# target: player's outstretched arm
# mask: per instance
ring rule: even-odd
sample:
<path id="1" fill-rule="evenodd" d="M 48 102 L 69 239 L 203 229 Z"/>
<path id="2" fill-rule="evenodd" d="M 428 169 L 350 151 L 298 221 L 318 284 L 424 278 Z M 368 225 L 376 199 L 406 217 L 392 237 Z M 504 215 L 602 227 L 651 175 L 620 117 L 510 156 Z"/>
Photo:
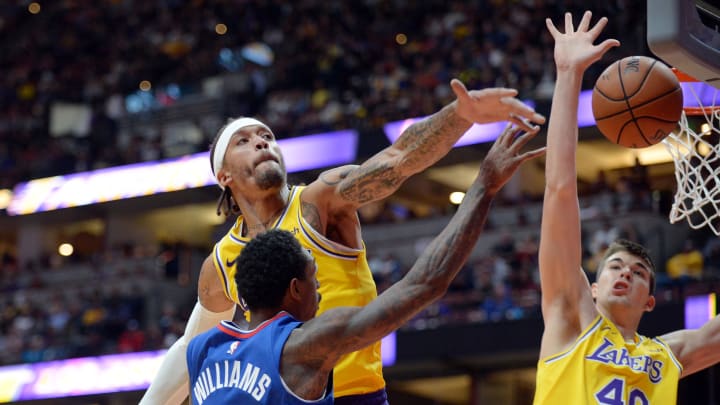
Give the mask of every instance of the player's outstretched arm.
<path id="1" fill-rule="evenodd" d="M 186 355 L 187 347 L 191 339 L 215 326 L 222 320 L 232 320 L 235 313 L 235 304 L 225 297 L 213 264 L 212 257 L 208 257 L 202 266 L 198 287 L 199 298 L 188 320 L 184 334 L 171 347 L 166 354 L 160 367 L 150 386 L 140 401 L 140 405 L 180 405 L 189 394 L 189 379 Z"/>
<path id="2" fill-rule="evenodd" d="M 661 337 L 669 346 L 678 360 L 683 366 L 682 378 L 714 365 L 720 363 L 720 316 L 716 316 L 706 323 L 700 328 L 695 330 L 680 330 L 666 334 Z"/>
<path id="3" fill-rule="evenodd" d="M 565 32 L 560 32 L 548 18 L 547 27 L 555 42 L 554 54 L 557 74 L 548 129 L 546 165 L 546 186 L 544 196 L 539 254 L 542 296 L 542 308 L 545 325 L 540 358 L 557 353 L 569 346 L 596 314 L 587 278 L 581 270 L 581 236 L 579 206 L 577 192 L 576 151 L 578 136 L 577 117 L 578 99 L 585 70 L 608 50 L 620 44 L 615 40 L 607 40 L 599 45 L 592 45 L 608 21 L 604 18 L 600 19 L 594 27 L 590 28 L 591 12 L 586 12 L 576 30 L 573 25 L 572 17 L 568 12 L 565 16 Z"/>
<path id="4" fill-rule="evenodd" d="M 357 350 L 381 338 L 397 328 L 432 302 L 444 294 L 451 281 L 462 267 L 476 243 L 486 220 L 494 196 L 524 161 L 545 153 L 543 148 L 521 154 L 520 149 L 540 130 L 536 126 L 531 132 L 520 135 L 521 131 L 508 127 L 496 141 L 481 165 L 480 173 L 468 191 L 458 210 L 448 224 L 421 255 L 405 277 L 363 308 L 339 308 L 330 310 L 303 325 L 300 333 L 293 333 L 287 344 L 282 362 L 323 364 L 324 369 L 331 369 L 340 355 Z"/>
<path id="5" fill-rule="evenodd" d="M 364 204 L 382 199 L 394 193 L 406 178 L 425 169 L 444 157 L 462 135 L 475 123 L 484 123 L 508 120 L 527 131 L 531 129 L 526 122 L 544 123 L 545 118 L 516 98 L 517 91 L 513 89 L 497 88 L 469 91 L 465 87 L 459 80 L 453 79 L 451 86 L 456 95 L 457 99 L 436 113 L 408 127 L 392 145 L 378 153 L 359 166 L 353 165 L 341 167 L 324 172 L 304 193 L 304 200 L 320 206 L 320 212 L 352 211 Z"/>

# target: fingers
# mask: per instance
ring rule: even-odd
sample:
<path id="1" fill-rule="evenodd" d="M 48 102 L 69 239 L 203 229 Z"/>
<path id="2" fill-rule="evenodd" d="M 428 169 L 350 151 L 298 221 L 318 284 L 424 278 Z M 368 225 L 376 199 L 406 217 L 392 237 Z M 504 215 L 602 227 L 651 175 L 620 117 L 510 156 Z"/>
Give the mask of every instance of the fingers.
<path id="1" fill-rule="evenodd" d="M 470 97 L 467 89 L 463 83 L 460 80 L 456 79 L 452 79 L 450 83 L 452 89 L 458 99 L 463 99 L 468 98 Z"/>
<path id="2" fill-rule="evenodd" d="M 538 126 L 534 126 L 528 130 L 519 131 L 515 134 L 514 139 L 514 143 L 517 148 L 521 148 L 524 146 L 539 133 L 540 127 Z"/>
<path id="3" fill-rule="evenodd" d="M 554 39 L 557 39 L 557 36 L 561 34 L 560 33 L 554 25 L 551 19 L 550 18 L 546 18 L 546 25 L 549 32 Z"/>
<path id="4" fill-rule="evenodd" d="M 539 133 L 540 127 L 536 125 L 532 126 L 523 120 L 517 119 L 516 117 L 517 123 L 512 122 L 507 124 L 495 143 L 503 145 L 507 148 L 515 147 L 516 150 L 522 148 L 525 144 Z"/>
<path id="5" fill-rule="evenodd" d="M 588 31 L 588 30 L 592 16 L 592 12 L 587 10 L 584 14 L 578 27 L 578 32 L 584 32 Z"/>
<path id="6" fill-rule="evenodd" d="M 518 95 L 518 91 L 516 89 L 508 88 L 489 88 L 480 90 L 476 90 L 471 94 L 460 80 L 456 79 L 452 79 L 450 83 L 452 89 L 458 99 L 468 103 L 474 102 L 470 99 L 479 99 L 484 98 L 495 99 L 512 98 Z"/>
<path id="7" fill-rule="evenodd" d="M 472 103 L 480 106 L 471 108 L 485 110 L 480 112 L 485 115 L 491 115 L 492 118 L 483 117 L 481 120 L 479 117 L 465 118 L 469 120 L 480 123 L 502 121 L 507 119 L 519 126 L 525 124 L 524 128 L 529 128 L 527 123 L 522 123 L 521 119 L 534 123 L 541 124 L 545 123 L 545 117 L 535 112 L 534 109 L 515 98 L 518 94 L 517 89 L 505 88 L 492 88 L 468 92 L 464 85 L 460 81 L 452 80 L 451 85 L 458 98 L 458 102 L 467 104 Z"/>
<path id="8" fill-rule="evenodd" d="M 606 26 L 608 21 L 607 17 L 603 17 L 587 32 L 592 35 L 593 40 L 596 39 L 605 27 Z"/>
<path id="9" fill-rule="evenodd" d="M 572 14 L 568 12 L 566 13 L 565 14 L 565 34 L 571 33 L 574 32 L 574 28 L 572 18 Z"/>
<path id="10" fill-rule="evenodd" d="M 600 57 L 604 54 L 610 49 L 614 47 L 620 46 L 620 42 L 617 40 L 613 39 L 609 39 L 604 41 L 596 47 L 600 48 Z"/>
<path id="11" fill-rule="evenodd" d="M 545 117 L 540 114 L 536 112 L 530 107 L 523 103 L 519 100 L 514 98 L 505 98 L 501 99 L 501 103 L 508 105 L 510 109 L 510 121 L 520 126 L 520 121 L 514 121 L 513 118 L 523 118 L 531 122 L 538 124 L 545 124 Z"/>
<path id="12" fill-rule="evenodd" d="M 500 99 L 506 98 L 510 98 L 514 97 L 518 95 L 518 91 L 516 89 L 508 88 L 488 88 L 477 91 L 476 97 L 501 98 Z"/>
<path id="13" fill-rule="evenodd" d="M 523 162 L 541 156 L 545 155 L 546 151 L 546 147 L 542 147 L 540 148 L 526 152 L 519 156 L 519 159 Z"/>
<path id="14" fill-rule="evenodd" d="M 512 123 L 508 122 L 503 130 L 495 141 L 495 142 L 500 144 L 507 145 L 511 144 L 512 140 L 514 137 L 513 133 L 515 132 L 515 128 L 514 128 Z"/>
<path id="15" fill-rule="evenodd" d="M 592 35 L 592 39 L 596 39 L 600 34 L 607 24 L 608 20 L 606 17 L 602 17 L 591 29 L 590 24 L 592 17 L 592 11 L 586 11 L 583 15 L 576 32 L 587 32 Z M 572 19 L 572 14 L 568 12 L 565 15 L 565 34 L 571 33 L 575 32 Z M 548 30 L 553 37 L 557 40 L 557 36 L 561 34 L 555 26 L 550 18 L 546 18 L 546 25 Z"/>
<path id="16" fill-rule="evenodd" d="M 509 121 L 518 128 L 518 131 L 525 131 L 525 132 L 533 130 L 533 126 L 531 124 L 527 119 L 519 117 L 511 113 Z"/>

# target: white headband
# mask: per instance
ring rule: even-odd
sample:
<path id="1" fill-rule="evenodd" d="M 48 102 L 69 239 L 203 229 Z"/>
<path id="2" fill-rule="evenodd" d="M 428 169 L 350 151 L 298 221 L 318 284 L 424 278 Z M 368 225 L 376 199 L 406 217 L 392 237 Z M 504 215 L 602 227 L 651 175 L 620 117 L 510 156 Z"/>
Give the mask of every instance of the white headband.
<path id="1" fill-rule="evenodd" d="M 240 118 L 227 125 L 227 126 L 218 138 L 214 150 L 212 158 L 213 166 L 213 174 L 218 181 L 217 174 L 222 165 L 223 160 L 229 143 L 232 136 L 240 129 L 248 126 L 259 125 L 269 129 L 267 125 L 256 119 L 252 118 Z M 220 188 L 224 188 L 221 184 Z"/>

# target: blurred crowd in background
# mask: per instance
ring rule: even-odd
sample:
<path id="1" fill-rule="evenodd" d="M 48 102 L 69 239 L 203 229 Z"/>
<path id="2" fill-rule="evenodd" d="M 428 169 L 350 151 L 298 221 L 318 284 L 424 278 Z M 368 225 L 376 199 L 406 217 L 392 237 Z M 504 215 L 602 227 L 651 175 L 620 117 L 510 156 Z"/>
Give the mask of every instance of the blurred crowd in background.
<path id="1" fill-rule="evenodd" d="M 448 82 L 456 76 L 471 89 L 499 86 L 519 89 L 521 99 L 549 100 L 554 83 L 551 40 L 546 32 L 544 18 L 558 19 L 562 9 L 580 13 L 587 5 L 579 0 L 455 1 L 430 0 L 421 2 L 372 0 L 344 2 L 263 0 L 259 1 L 215 0 L 106 0 L 92 6 L 70 0 L 44 2 L 36 15 L 28 11 L 27 1 L 15 0 L 0 4 L 0 67 L 0 187 L 10 188 L 19 181 L 167 157 L 190 152 L 205 151 L 226 116 L 252 115 L 263 119 L 280 138 L 336 129 L 379 130 L 384 122 L 431 114 L 454 98 Z M 219 98 L 223 108 L 214 119 L 204 115 L 192 118 L 193 134 L 182 148 L 177 147 L 177 132 L 160 123 L 144 131 L 123 130 L 122 121 L 135 121 L 158 110 L 200 98 Z M 624 46 L 613 51 L 613 59 L 645 51 L 642 1 L 616 0 L 592 6 L 611 19 L 605 35 L 621 39 Z M 585 77 L 593 78 L 605 67 L 597 63 Z M 218 90 L 211 90 L 213 78 L 227 78 Z M 63 125 L 60 115 L 71 116 L 73 123 Z"/>
<path id="2" fill-rule="evenodd" d="M 181 243 L 140 246 L 128 242 L 90 255 L 65 258 L 50 254 L 22 268 L 11 254 L 5 253 L 0 264 L 0 364 L 13 364 L 76 357 L 168 348 L 183 333 L 187 317 L 195 301 L 194 282 L 208 248 L 187 246 Z M 492 237 L 480 241 L 488 244 L 487 253 L 469 261 L 452 284 L 447 295 L 407 323 L 402 329 L 415 330 L 469 322 L 499 322 L 540 316 L 540 284 L 537 259 L 539 222 L 532 220 L 515 227 L 490 222 L 486 233 Z M 657 304 L 682 300 L 687 295 L 706 293 L 720 287 L 720 240 L 713 235 L 699 234 L 674 249 L 671 245 L 665 259 L 657 263 Z M 618 204 L 611 212 L 594 219 L 600 224 L 584 235 L 584 267 L 590 281 L 594 280 L 599 261 L 608 245 L 618 237 L 642 243 L 657 236 L 657 230 L 631 218 L 637 213 L 648 214 L 650 207 L 640 204 L 616 211 Z M 397 281 L 409 270 L 415 257 L 398 257 L 391 253 L 375 254 L 369 250 L 369 264 L 380 293 Z M 594 195 L 596 201 L 622 199 L 618 192 Z M 428 240 L 417 239 L 417 253 L 421 252 Z M 380 223 L 366 227 L 393 227 L 395 223 Z M 516 215 L 522 216 L 523 208 L 515 208 Z M 516 229 L 523 231 L 524 236 L 514 233 Z"/>
<path id="3" fill-rule="evenodd" d="M 26 1 L 3 1 L 0 10 L 0 188 L 11 188 L 20 181 L 205 151 L 225 116 L 252 115 L 266 121 L 280 138 L 351 127 L 363 132 L 380 131 L 385 122 L 431 114 L 454 98 L 448 83 L 456 76 L 472 89 L 501 86 L 519 89 L 520 98 L 548 102 L 554 85 L 551 39 L 546 33 L 544 18 L 560 19 L 560 10 L 583 11 L 586 3 L 579 0 L 451 1 L 366 0 L 349 2 L 258 0 L 105 0 L 91 6 L 70 0 L 43 3 L 38 13 L 30 13 Z M 177 262 L 182 255 L 203 259 L 209 248 L 178 245 L 136 246 L 130 241 L 126 246 L 109 248 L 100 254 L 68 260 L 49 254 L 22 269 L 9 251 L 0 258 L 0 364 L 43 361 L 63 358 L 168 348 L 181 333 L 195 298 L 186 294 L 197 270 Z M 501 235 L 489 254 L 468 263 L 446 297 L 407 324 L 406 329 L 428 328 L 456 322 L 493 322 L 539 316 L 538 235 L 519 238 L 500 224 L 490 224 Z M 716 282 L 720 267 L 720 242 L 708 237 L 689 241 L 671 257 L 658 278 L 660 294 L 672 300 L 695 281 Z M 621 39 L 623 46 L 613 51 L 612 59 L 645 52 L 642 1 L 615 0 L 592 6 L 611 19 L 604 35 Z M 614 212 L 649 211 L 652 204 L 647 180 L 630 179 L 619 186 L 599 183 L 588 189 L 591 194 L 606 196 Z M 195 133 L 178 149 L 177 134 L 155 117 L 169 108 L 206 99 L 220 100 L 221 110 L 191 118 Z M 616 222 L 609 214 L 602 227 L 585 238 L 585 266 L 591 279 L 599 257 L 611 239 L 621 236 L 641 242 L 648 230 Z M 380 292 L 403 276 L 412 262 L 369 252 L 370 264 Z M 184 288 L 184 301 L 162 301 L 153 286 L 168 281 Z M 362 221 L 389 225 L 412 218 L 387 208 L 378 216 Z M 607 64 L 598 63 L 584 77 L 594 78 Z M 539 224 L 518 219 L 519 225 L 539 230 Z M 140 130 L 131 123 L 151 122 Z M 211 78 L 222 78 L 219 91 Z"/>

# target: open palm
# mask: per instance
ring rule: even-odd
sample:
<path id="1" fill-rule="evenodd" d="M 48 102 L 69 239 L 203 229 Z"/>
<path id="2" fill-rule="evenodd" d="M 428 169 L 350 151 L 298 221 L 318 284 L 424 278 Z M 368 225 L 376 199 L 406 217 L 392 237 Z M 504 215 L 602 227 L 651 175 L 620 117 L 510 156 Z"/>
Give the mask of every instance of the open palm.
<path id="1" fill-rule="evenodd" d="M 523 125 L 528 128 L 526 122 L 541 124 L 545 122 L 545 117 L 537 113 L 530 107 L 515 97 L 518 93 L 516 89 L 502 88 L 490 88 L 479 90 L 468 91 L 463 83 L 457 79 L 453 79 L 450 86 L 457 97 L 457 113 L 467 121 L 481 124 L 508 120 L 517 125 Z"/>
<path id="2" fill-rule="evenodd" d="M 565 32 L 561 33 L 554 25 L 550 19 L 546 19 L 546 24 L 549 31 L 555 41 L 554 56 L 558 70 L 576 69 L 584 71 L 589 66 L 598 60 L 611 48 L 620 45 L 619 41 L 612 39 L 608 39 L 597 45 L 592 45 L 608 22 L 606 17 L 601 18 L 591 29 L 590 24 L 592 16 L 591 11 L 586 11 L 576 31 L 573 25 L 572 16 L 569 12 L 565 14 Z"/>

